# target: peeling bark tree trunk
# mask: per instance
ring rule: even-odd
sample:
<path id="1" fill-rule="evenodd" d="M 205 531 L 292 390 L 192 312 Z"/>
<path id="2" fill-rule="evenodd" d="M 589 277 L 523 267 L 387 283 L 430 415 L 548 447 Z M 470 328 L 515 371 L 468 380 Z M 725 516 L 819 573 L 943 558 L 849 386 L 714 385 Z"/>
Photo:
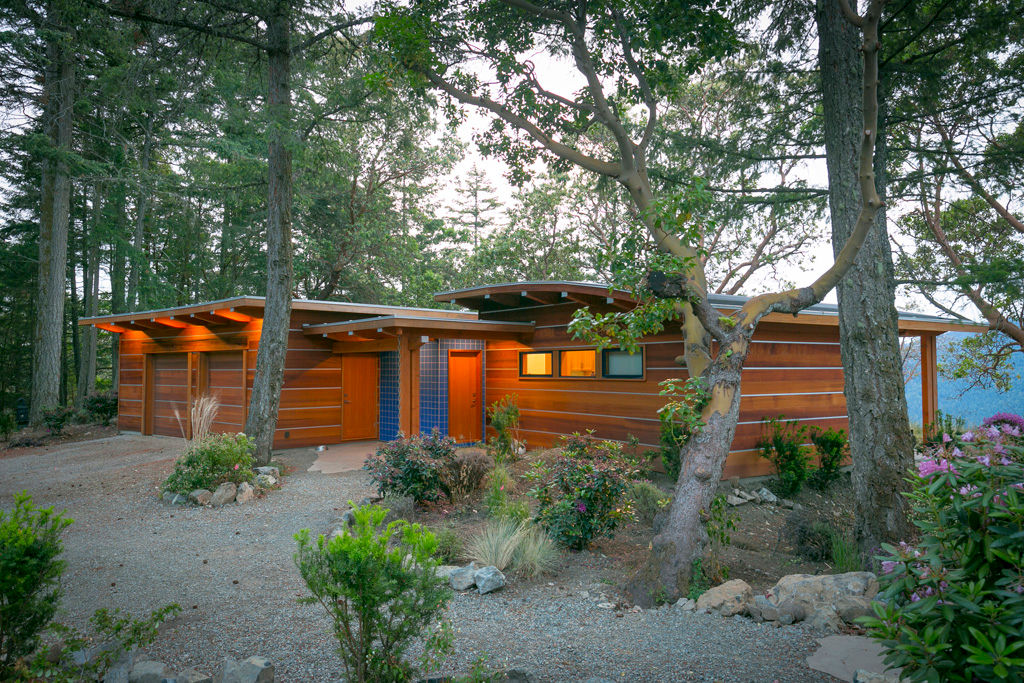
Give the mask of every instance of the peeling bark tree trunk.
<path id="1" fill-rule="evenodd" d="M 904 478 L 913 464 L 914 442 L 908 419 L 899 342 L 892 258 L 883 216 L 881 212 L 859 255 L 837 287 L 841 351 L 843 360 L 857 518 L 856 534 L 862 556 L 868 557 L 882 543 L 907 538 L 912 529 L 907 519 L 907 501 L 900 493 L 906 489 Z M 858 53 L 861 32 L 844 17 L 836 0 L 818 0 L 816 16 L 819 36 L 819 67 L 821 74 L 827 167 L 829 176 L 832 243 L 837 254 L 855 227 L 861 204 L 857 168 L 863 121 L 862 105 L 858 96 L 863 69 Z M 885 147 L 881 124 L 874 168 L 880 193 L 884 196 Z"/>
<path id="2" fill-rule="evenodd" d="M 282 385 L 290 324 L 291 296 L 293 275 L 291 234 L 292 192 L 291 150 L 289 138 L 291 122 L 290 81 L 290 14 L 287 2 L 281 2 L 272 15 L 266 16 L 267 26 L 269 74 L 268 108 L 269 112 L 267 258 L 267 292 L 253 387 L 245 428 L 246 433 L 255 440 L 255 459 L 263 465 L 270 460 Z"/>
<path id="3" fill-rule="evenodd" d="M 41 190 L 37 311 L 33 343 L 33 358 L 30 420 L 34 425 L 40 422 L 43 409 L 60 403 L 62 368 L 62 353 L 70 193 L 70 182 L 66 157 L 71 148 L 74 77 L 74 67 L 64 31 L 60 1 L 52 0 L 47 6 L 47 22 L 53 34 L 46 46 L 43 125 L 52 147 L 43 162 Z"/>

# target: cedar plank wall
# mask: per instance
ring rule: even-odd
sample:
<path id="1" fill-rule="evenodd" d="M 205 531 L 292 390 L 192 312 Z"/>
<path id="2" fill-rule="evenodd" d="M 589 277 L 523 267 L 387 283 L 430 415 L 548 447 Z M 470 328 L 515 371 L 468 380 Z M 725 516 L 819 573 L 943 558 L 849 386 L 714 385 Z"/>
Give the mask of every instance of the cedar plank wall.
<path id="1" fill-rule="evenodd" d="M 634 380 L 518 378 L 518 351 L 529 348 L 540 350 L 587 346 L 568 337 L 565 326 L 578 304 L 565 303 L 503 311 L 481 312 L 481 318 L 511 321 L 535 320 L 538 329 L 529 346 L 511 342 L 488 342 L 486 350 L 486 401 L 490 404 L 507 394 L 518 394 L 521 415 L 520 432 L 531 446 L 549 446 L 562 434 L 593 429 L 596 437 L 623 440 L 635 435 L 645 447 L 659 447 L 659 425 L 656 412 L 667 400 L 659 394 L 659 381 L 688 375 L 673 359 L 683 351 L 677 324 L 656 336 L 645 338 L 645 379 Z M 837 326 L 793 323 L 763 323 L 758 327 L 743 373 L 739 424 L 723 476 L 756 476 L 770 473 L 769 463 L 758 455 L 754 446 L 762 432 L 761 418 L 783 414 L 807 424 L 846 429 L 848 425 Z"/>
<path id="2" fill-rule="evenodd" d="M 261 323 L 258 319 L 248 324 L 218 325 L 211 330 L 201 326 L 162 330 L 130 331 L 120 334 L 120 365 L 118 429 L 128 431 L 142 431 L 145 363 L 144 352 L 159 349 L 161 354 L 188 351 L 211 351 L 205 373 L 197 367 L 192 379 L 193 401 L 203 389 L 220 394 L 225 390 L 241 359 L 240 355 L 221 353 L 227 345 L 245 348 L 246 377 L 245 386 L 246 406 L 251 395 Z M 300 447 L 339 442 L 341 438 L 341 379 L 340 356 L 333 353 L 331 341 L 307 337 L 302 332 L 301 323 L 317 323 L 339 320 L 339 314 L 293 310 L 286 358 L 285 379 L 274 443 L 275 448 Z M 241 394 L 241 370 L 237 371 L 239 391 L 223 393 L 224 402 L 213 431 L 241 431 L 245 413 L 238 400 Z M 155 414 L 156 431 L 178 435 L 180 431 L 174 418 Z"/>

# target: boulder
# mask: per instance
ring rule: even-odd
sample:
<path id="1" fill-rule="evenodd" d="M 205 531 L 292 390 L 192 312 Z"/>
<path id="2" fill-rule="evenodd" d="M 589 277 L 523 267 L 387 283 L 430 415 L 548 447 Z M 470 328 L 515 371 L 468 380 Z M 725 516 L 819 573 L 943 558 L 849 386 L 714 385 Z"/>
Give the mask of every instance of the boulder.
<path id="1" fill-rule="evenodd" d="M 215 508 L 234 501 L 237 493 L 237 488 L 235 484 L 230 482 L 221 483 L 211 497 L 210 501 L 210 505 Z"/>
<path id="2" fill-rule="evenodd" d="M 166 678 L 171 678 L 175 675 L 164 663 L 157 661 L 143 661 L 135 663 L 132 668 L 128 678 L 129 683 L 161 683 Z"/>
<path id="3" fill-rule="evenodd" d="M 229 658 L 225 658 L 221 671 L 214 679 L 214 683 L 274 683 L 274 667 L 267 658 L 253 656 L 242 662 L 237 662 Z"/>
<path id="4" fill-rule="evenodd" d="M 470 564 L 455 570 L 449 573 L 449 581 L 450 585 L 454 590 L 461 591 L 467 590 L 471 588 L 475 585 L 474 575 L 477 570 L 475 563 L 471 562 Z"/>
<path id="5" fill-rule="evenodd" d="M 701 595 L 696 602 L 696 610 L 706 609 L 719 612 L 723 616 L 731 616 L 744 613 L 748 602 L 752 601 L 753 595 L 751 587 L 743 580 L 735 579 L 710 589 Z"/>
<path id="6" fill-rule="evenodd" d="M 762 502 L 773 504 L 778 503 L 778 498 L 766 487 L 760 487 L 756 492 Z"/>
<path id="7" fill-rule="evenodd" d="M 277 485 L 278 481 L 278 478 L 268 474 L 258 474 L 255 479 L 257 485 L 263 488 L 271 488 Z"/>
<path id="8" fill-rule="evenodd" d="M 696 603 L 693 599 L 687 598 L 680 598 L 673 606 L 684 611 L 694 611 L 696 608 Z"/>
<path id="9" fill-rule="evenodd" d="M 356 522 L 354 511 L 350 509 L 344 512 L 341 517 L 342 523 L 350 528 L 355 526 Z"/>
<path id="10" fill-rule="evenodd" d="M 863 596 L 849 595 L 841 597 L 836 601 L 835 606 L 836 611 L 841 619 L 848 624 L 854 624 L 857 618 L 873 614 L 871 606 L 871 600 Z"/>
<path id="11" fill-rule="evenodd" d="M 473 574 L 474 583 L 478 589 L 479 594 L 483 595 L 503 588 L 506 584 L 506 580 L 504 574 L 494 566 L 488 566 L 478 570 Z"/>
<path id="12" fill-rule="evenodd" d="M 255 499 L 255 488 L 248 482 L 242 482 L 237 489 L 235 500 L 238 504 L 249 503 Z"/>
<path id="13" fill-rule="evenodd" d="M 834 607 L 827 605 L 822 605 L 815 610 L 807 620 L 809 627 L 816 631 L 826 633 L 837 633 L 841 630 L 842 622 Z"/>
<path id="14" fill-rule="evenodd" d="M 276 480 L 280 480 L 280 473 L 279 468 L 272 466 L 266 465 L 268 466 L 261 466 L 253 468 L 253 471 L 258 475 L 267 475 L 272 477 Z"/>
<path id="15" fill-rule="evenodd" d="M 766 596 L 758 594 L 754 596 L 753 600 L 748 604 L 748 613 L 754 621 L 776 621 L 778 618 L 778 610 L 776 606 L 770 602 Z"/>
<path id="16" fill-rule="evenodd" d="M 860 596 L 869 600 L 877 594 L 879 588 L 876 576 L 870 572 L 849 572 L 836 575 L 818 575 L 796 574 L 782 577 L 773 588 L 769 590 L 769 597 L 777 605 L 791 599 L 813 605 L 822 603 L 832 605 L 836 605 L 842 596 Z"/>
<path id="17" fill-rule="evenodd" d="M 188 502 L 188 498 L 181 494 L 168 491 L 162 494 L 162 499 L 165 504 L 177 506 L 184 505 Z"/>
<path id="18" fill-rule="evenodd" d="M 197 505 L 204 506 L 209 504 L 213 494 L 209 491 L 205 489 L 196 489 L 190 493 L 188 497 L 190 501 Z"/>
<path id="19" fill-rule="evenodd" d="M 440 578 L 449 578 L 453 571 L 457 571 L 460 567 L 453 565 L 440 565 L 435 568 L 435 574 Z"/>
<path id="20" fill-rule="evenodd" d="M 853 683 L 901 683 L 901 678 L 899 673 L 878 673 L 867 671 L 863 669 L 859 669 L 854 672 Z"/>
<path id="21" fill-rule="evenodd" d="M 213 678 L 208 675 L 191 668 L 188 668 L 179 673 L 176 678 L 177 678 L 178 683 L 213 683 Z"/>
<path id="22" fill-rule="evenodd" d="M 726 498 L 726 502 L 731 506 L 739 506 L 747 503 L 747 500 L 739 497 L 732 494 L 727 494 Z"/>

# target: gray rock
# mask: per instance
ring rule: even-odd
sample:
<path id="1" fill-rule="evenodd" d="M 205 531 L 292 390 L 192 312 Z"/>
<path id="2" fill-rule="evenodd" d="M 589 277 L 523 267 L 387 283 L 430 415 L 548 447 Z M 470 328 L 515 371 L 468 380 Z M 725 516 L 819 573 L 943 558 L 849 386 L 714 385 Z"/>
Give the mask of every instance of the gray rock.
<path id="1" fill-rule="evenodd" d="M 844 574 L 830 575 L 818 575 L 796 574 L 782 577 L 769 592 L 774 603 L 780 604 L 791 597 L 809 604 L 821 604 L 836 605 L 842 596 L 860 596 L 870 599 L 876 595 L 879 587 L 876 576 L 869 572 L 849 572 Z"/>
<path id="2" fill-rule="evenodd" d="M 501 680 L 517 683 L 537 683 L 537 678 L 533 674 L 525 670 L 513 668 L 505 671 L 502 676 Z"/>
<path id="3" fill-rule="evenodd" d="M 813 604 L 809 603 L 805 601 L 790 597 L 784 600 L 777 605 L 777 621 L 787 625 L 802 621 L 807 618 L 809 614 L 813 612 Z"/>
<path id="4" fill-rule="evenodd" d="M 129 683 L 131 671 L 134 665 L 135 653 L 134 649 L 127 651 L 121 651 L 120 654 L 108 669 L 103 678 L 103 683 Z"/>
<path id="5" fill-rule="evenodd" d="M 435 568 L 435 574 L 440 578 L 449 578 L 453 571 L 457 571 L 460 567 L 453 565 L 440 565 Z"/>
<path id="6" fill-rule="evenodd" d="M 355 526 L 356 522 L 354 511 L 350 509 L 344 512 L 341 517 L 341 522 L 351 528 Z"/>
<path id="7" fill-rule="evenodd" d="M 900 675 L 896 673 L 878 673 L 867 671 L 863 669 L 859 669 L 854 672 L 853 683 L 900 683 L 901 679 Z"/>
<path id="8" fill-rule="evenodd" d="M 242 662 L 237 662 L 229 658 L 225 659 L 220 672 L 214 679 L 214 683 L 274 683 L 274 667 L 267 658 L 253 656 Z"/>
<path id="9" fill-rule="evenodd" d="M 243 482 L 237 487 L 237 492 L 235 497 L 235 501 L 240 504 L 248 503 L 255 499 L 255 489 L 249 482 Z"/>
<path id="10" fill-rule="evenodd" d="M 271 488 L 277 485 L 278 481 L 278 478 L 268 474 L 258 474 L 255 479 L 257 485 L 263 488 Z"/>
<path id="11" fill-rule="evenodd" d="M 213 493 L 205 489 L 198 489 L 191 492 L 188 497 L 190 501 L 197 505 L 204 506 L 210 504 Z"/>
<path id="12" fill-rule="evenodd" d="M 503 588 L 506 584 L 506 580 L 504 574 L 494 566 L 489 566 L 477 570 L 474 574 L 474 582 L 478 590 L 479 594 L 483 595 Z"/>
<path id="13" fill-rule="evenodd" d="M 168 668 L 164 663 L 157 661 L 143 661 L 135 664 L 132 668 L 128 679 L 130 683 L 161 683 L 166 678 L 173 676 L 173 671 Z"/>
<path id="14" fill-rule="evenodd" d="M 779 614 L 777 606 L 772 603 L 765 595 L 756 595 L 753 600 L 748 606 L 748 610 L 753 617 L 756 614 L 762 621 L 774 621 L 778 620 Z"/>
<path id="15" fill-rule="evenodd" d="M 726 498 L 726 502 L 731 506 L 738 506 L 746 504 L 748 501 L 732 494 L 727 494 Z"/>
<path id="16" fill-rule="evenodd" d="M 161 498 L 165 504 L 178 506 L 187 504 L 188 498 L 182 494 L 170 492 L 169 491 L 163 493 Z"/>
<path id="17" fill-rule="evenodd" d="M 272 477 L 277 480 L 280 479 L 280 473 L 279 468 L 272 466 L 261 466 L 253 468 L 253 471 L 258 475 L 267 475 Z"/>
<path id="18" fill-rule="evenodd" d="M 782 507 L 789 509 L 794 509 L 794 502 L 790 500 L 786 499 L 781 499 L 779 503 Z"/>
<path id="19" fill-rule="evenodd" d="M 473 587 L 475 583 L 474 576 L 477 569 L 475 562 L 471 562 L 470 564 L 450 572 L 449 577 L 449 581 L 450 585 L 454 590 L 461 591 L 467 590 Z"/>
<path id="20" fill-rule="evenodd" d="M 596 606 L 601 609 L 612 610 L 616 606 L 610 602 L 599 602 Z"/>
<path id="21" fill-rule="evenodd" d="M 827 633 L 837 633 L 841 630 L 842 622 L 834 608 L 830 606 L 821 606 L 815 610 L 808 620 L 809 627 L 815 631 Z"/>
<path id="22" fill-rule="evenodd" d="M 188 668 L 179 673 L 177 677 L 178 683 L 213 683 L 213 677 L 198 671 L 192 668 Z"/>
<path id="23" fill-rule="evenodd" d="M 774 504 L 778 503 L 778 498 L 766 487 L 760 487 L 756 492 L 757 494 L 764 503 Z"/>
<path id="24" fill-rule="evenodd" d="M 696 602 L 696 608 L 716 611 L 726 617 L 731 616 L 745 612 L 747 603 L 752 601 L 753 597 L 752 589 L 746 582 L 739 579 L 735 579 L 710 589 L 701 595 Z"/>
<path id="25" fill-rule="evenodd" d="M 225 482 L 220 484 L 210 499 L 210 505 L 216 508 L 231 502 L 235 500 L 237 489 L 236 485 L 231 482 Z"/>
<path id="26" fill-rule="evenodd" d="M 835 604 L 836 611 L 841 619 L 848 624 L 853 624 L 857 618 L 872 615 L 871 600 L 863 596 L 849 595 L 839 597 Z"/>
<path id="27" fill-rule="evenodd" d="M 680 598 L 673 606 L 684 611 L 694 611 L 696 608 L 696 603 L 693 599 L 687 598 Z"/>

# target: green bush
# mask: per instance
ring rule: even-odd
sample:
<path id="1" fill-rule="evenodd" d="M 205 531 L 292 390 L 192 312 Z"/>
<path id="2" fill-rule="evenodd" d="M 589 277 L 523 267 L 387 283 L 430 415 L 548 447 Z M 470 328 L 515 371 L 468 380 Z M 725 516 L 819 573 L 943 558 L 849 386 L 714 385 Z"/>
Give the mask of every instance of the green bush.
<path id="1" fill-rule="evenodd" d="M 644 479 L 630 483 L 629 495 L 633 502 L 633 508 L 638 521 L 647 526 L 653 525 L 655 518 L 670 502 L 670 497 L 665 494 L 654 484 Z"/>
<path id="2" fill-rule="evenodd" d="M 807 447 L 803 445 L 806 438 L 807 426 L 800 426 L 796 420 L 786 421 L 782 415 L 777 418 L 765 418 L 764 422 L 766 434 L 756 444 L 761 456 L 769 460 L 772 464 L 777 477 L 772 483 L 772 487 L 777 495 L 784 497 L 791 497 L 800 491 L 809 474 L 809 456 Z"/>
<path id="3" fill-rule="evenodd" d="M 930 458 L 920 463 L 911 491 L 907 493 L 921 536 L 915 547 L 904 542 L 897 546 L 883 544 L 881 584 L 883 602 L 874 603 L 875 616 L 862 619 L 870 635 L 886 648 L 886 664 L 902 668 L 902 676 L 913 681 L 1024 681 L 1024 474 L 1019 447 L 987 443 L 979 447 L 965 446 L 966 453 L 955 446 L 936 450 Z"/>
<path id="4" fill-rule="evenodd" d="M 574 550 L 585 549 L 596 537 L 612 535 L 620 522 L 632 518 L 632 507 L 628 495 L 631 479 L 635 477 L 638 470 L 636 462 L 623 453 L 621 444 L 614 442 L 598 442 L 588 436 L 574 434 L 563 438 L 562 455 L 551 466 L 538 461 L 528 476 L 536 483 L 530 493 L 539 503 L 536 520 L 548 533 L 553 540 Z"/>
<path id="5" fill-rule="evenodd" d="M 417 436 L 395 440 L 384 444 L 366 460 L 363 469 L 367 470 L 382 496 L 394 493 L 410 497 L 418 503 L 433 502 L 450 497 L 451 492 L 447 489 L 445 471 L 450 469 L 455 461 L 455 443 L 453 438 L 442 436 L 436 428 L 428 437 Z"/>
<path id="6" fill-rule="evenodd" d="M 332 620 L 345 672 L 345 680 L 356 682 L 408 681 L 413 679 L 417 667 L 404 658 L 414 640 L 424 637 L 424 653 L 419 662 L 421 670 L 428 668 L 452 648 L 451 630 L 441 619 L 452 594 L 445 579 L 435 574 L 437 539 L 419 525 L 400 520 L 382 526 L 388 510 L 372 505 L 354 508 L 355 524 L 349 531 L 328 541 L 322 536 L 312 542 L 309 530 L 302 530 L 296 536 L 298 546 L 295 562 L 312 595 L 301 601 L 321 604 Z"/>
<path id="7" fill-rule="evenodd" d="M 966 420 L 962 417 L 953 415 L 937 410 L 935 422 L 924 424 L 922 430 L 922 450 L 927 452 L 935 448 L 942 448 L 948 443 L 960 446 L 959 437 L 966 432 Z"/>
<path id="8" fill-rule="evenodd" d="M 830 487 L 839 477 L 841 473 L 840 469 L 849 452 L 849 445 L 846 433 L 842 430 L 811 428 L 810 433 L 810 438 L 819 456 L 819 466 L 810 474 L 808 483 L 813 487 L 820 490 L 824 490 Z"/>
<path id="9" fill-rule="evenodd" d="M 681 379 L 670 379 L 660 382 L 660 395 L 668 397 L 669 401 L 658 411 L 660 426 L 660 451 L 662 463 L 666 472 L 673 481 L 677 479 L 680 469 L 680 453 L 682 448 L 702 427 L 701 413 L 710 396 L 702 379 L 697 378 L 688 380 L 680 387 Z"/>
<path id="10" fill-rule="evenodd" d="M 65 564 L 60 558 L 62 550 L 61 532 L 73 522 L 49 508 L 38 508 L 32 504 L 31 496 L 23 492 L 14 496 L 15 504 L 10 513 L 0 509 L 0 680 L 6 680 L 20 659 L 30 656 L 39 645 L 41 634 L 50 623 L 59 605 L 61 594 L 60 577 Z"/>
<path id="11" fill-rule="evenodd" d="M 442 564 L 456 564 L 462 559 L 464 552 L 464 544 L 462 539 L 452 528 L 444 528 L 434 532 L 437 542 L 437 548 L 435 555 Z"/>
<path id="12" fill-rule="evenodd" d="M 0 439 L 8 440 L 13 433 L 17 430 L 17 424 L 15 415 L 9 411 L 0 412 Z"/>
<path id="13" fill-rule="evenodd" d="M 90 394 L 85 397 L 83 403 L 83 407 L 88 416 L 93 420 L 107 424 L 117 416 L 118 412 L 118 397 L 117 392 L 103 392 Z"/>
<path id="14" fill-rule="evenodd" d="M 50 433 L 54 435 L 58 435 L 62 434 L 64 429 L 71 419 L 73 412 L 71 409 L 61 406 L 54 406 L 52 407 L 44 408 L 41 414 L 42 422 Z"/>
<path id="15" fill-rule="evenodd" d="M 239 483 L 252 480 L 254 475 L 252 468 L 253 462 L 252 456 L 253 442 L 244 433 L 212 435 L 197 443 L 193 443 L 188 446 L 183 456 L 176 461 L 174 470 L 164 482 L 163 490 L 186 495 L 196 489 L 214 490 L 219 484 L 226 482 Z"/>
<path id="16" fill-rule="evenodd" d="M 490 439 L 490 445 L 494 455 L 495 462 L 499 464 L 515 460 L 517 456 L 517 436 L 520 414 L 516 395 L 507 395 L 487 408 L 487 413 L 490 424 L 496 431 L 496 436 Z"/>

